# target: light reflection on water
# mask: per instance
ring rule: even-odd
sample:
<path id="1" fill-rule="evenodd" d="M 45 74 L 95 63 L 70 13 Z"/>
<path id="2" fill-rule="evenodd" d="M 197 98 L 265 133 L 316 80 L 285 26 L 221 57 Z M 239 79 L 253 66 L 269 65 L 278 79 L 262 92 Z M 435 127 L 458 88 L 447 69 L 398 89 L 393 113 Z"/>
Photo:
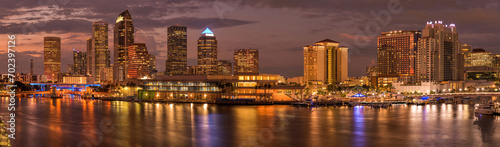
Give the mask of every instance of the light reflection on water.
<path id="1" fill-rule="evenodd" d="M 153 103 L 137 103 L 133 102 L 92 100 L 66 97 L 62 99 L 30 98 L 18 99 L 16 111 L 16 130 L 18 139 L 12 141 L 14 146 L 75 146 L 79 145 L 120 146 L 251 146 L 404 146 L 497 146 L 500 134 L 496 133 L 500 123 L 499 116 L 475 115 L 473 105 L 458 105 L 444 104 L 421 106 L 396 105 L 389 109 L 375 109 L 368 107 L 334 107 L 298 108 L 285 105 L 263 106 L 225 106 L 221 105 L 181 103 L 177 104 Z M 8 115 L 6 109 L 8 102 L 8 98 L 0 98 L 0 103 L 4 109 L 0 113 L 5 119 Z M 107 125 L 107 120 L 112 123 Z"/>

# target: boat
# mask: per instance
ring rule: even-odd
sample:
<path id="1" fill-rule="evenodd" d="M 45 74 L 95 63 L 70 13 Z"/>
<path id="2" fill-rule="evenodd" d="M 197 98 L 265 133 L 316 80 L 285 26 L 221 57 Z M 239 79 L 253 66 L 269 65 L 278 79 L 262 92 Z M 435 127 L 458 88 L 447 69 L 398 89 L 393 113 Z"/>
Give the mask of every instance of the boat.
<path id="1" fill-rule="evenodd" d="M 303 107 L 314 106 L 313 100 L 312 99 L 308 99 L 302 102 L 296 102 L 291 104 L 291 105 L 301 107 L 301 106 Z"/>
<path id="2" fill-rule="evenodd" d="M 500 102 L 491 102 L 489 103 L 490 105 L 494 110 L 496 114 L 500 114 Z"/>
<path id="3" fill-rule="evenodd" d="M 426 100 L 417 100 L 415 104 L 418 105 L 425 105 L 430 103 Z"/>
<path id="4" fill-rule="evenodd" d="M 495 113 L 495 109 L 494 108 L 491 104 L 492 103 L 482 103 L 484 104 L 480 104 L 479 107 L 478 105 L 474 111 L 475 113 L 489 115 L 493 115 L 491 114 Z"/>

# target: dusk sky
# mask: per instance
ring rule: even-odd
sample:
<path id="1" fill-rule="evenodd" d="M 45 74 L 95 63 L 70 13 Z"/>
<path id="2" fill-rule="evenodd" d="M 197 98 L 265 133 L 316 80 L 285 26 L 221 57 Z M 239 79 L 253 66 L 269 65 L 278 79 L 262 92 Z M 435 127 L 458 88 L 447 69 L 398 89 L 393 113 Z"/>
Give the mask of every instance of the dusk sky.
<path id="1" fill-rule="evenodd" d="M 104 21 L 109 23 L 109 50 L 113 54 L 113 26 L 118 15 L 127 8 L 131 14 L 135 29 L 136 42 L 146 43 L 149 52 L 156 55 L 157 69 L 164 72 L 167 48 L 167 27 L 174 25 L 184 25 L 188 27 L 188 65 L 196 65 L 196 41 L 207 26 L 213 31 L 218 41 L 218 59 L 232 61 L 234 49 L 248 48 L 259 49 L 261 73 L 279 74 L 286 77 L 303 76 L 303 46 L 328 38 L 339 42 L 349 48 L 349 76 L 366 76 L 365 67 L 376 64 L 376 37 L 381 31 L 402 30 L 422 30 L 428 21 L 441 21 L 445 24 L 455 23 L 462 43 L 471 44 L 473 48 L 481 48 L 500 54 L 500 0 L 478 0 L 474 1 L 462 0 L 347 0 L 243 0 L 216 1 L 176 0 L 157 1 L 149 0 L 89 0 L 85 1 L 67 0 L 3 0 L 0 7 L 0 41 L 7 45 L 7 34 L 12 33 L 16 35 L 17 62 L 18 70 L 29 73 L 29 59 L 33 58 L 35 62 L 35 74 L 43 74 L 43 37 L 51 36 L 62 37 L 62 71 L 67 71 L 67 65 L 72 63 L 72 49 L 86 51 L 86 39 L 90 37 L 92 21 Z M 7 73 L 6 54 L 7 48 L 0 50 L 0 73 Z M 390 14 L 386 15 L 377 18 L 377 14 Z"/>

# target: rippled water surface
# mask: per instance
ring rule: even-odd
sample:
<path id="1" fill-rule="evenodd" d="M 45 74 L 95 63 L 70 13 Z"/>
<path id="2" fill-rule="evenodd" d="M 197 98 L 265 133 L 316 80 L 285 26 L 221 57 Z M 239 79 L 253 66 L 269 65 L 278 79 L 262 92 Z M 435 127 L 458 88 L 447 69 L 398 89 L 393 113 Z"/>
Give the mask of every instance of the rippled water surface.
<path id="1" fill-rule="evenodd" d="M 46 98 L 22 98 L 17 101 L 16 122 L 16 138 L 13 142 L 13 146 L 120 146 L 215 146 L 315 146 L 427 146 L 431 145 L 464 146 L 500 146 L 500 134 L 497 126 L 500 125 L 499 116 L 482 116 L 474 114 L 472 105 L 458 105 L 444 104 L 419 106 L 396 105 L 388 109 L 375 109 L 368 107 L 333 107 L 299 108 L 283 105 L 259 106 L 233 106 L 202 104 L 176 104 L 154 103 L 118 102 L 66 98 L 53 100 Z M 8 115 L 7 108 L 8 98 L 0 98 L 1 109 L 0 114 L 5 119 Z"/>

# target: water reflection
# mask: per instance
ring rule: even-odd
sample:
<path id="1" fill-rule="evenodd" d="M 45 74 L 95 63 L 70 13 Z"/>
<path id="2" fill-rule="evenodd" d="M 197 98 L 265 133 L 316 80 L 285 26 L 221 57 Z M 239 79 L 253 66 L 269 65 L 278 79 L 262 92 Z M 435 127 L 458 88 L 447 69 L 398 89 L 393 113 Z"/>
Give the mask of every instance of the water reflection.
<path id="1" fill-rule="evenodd" d="M 80 144 L 95 146 L 243 146 L 397 146 L 495 146 L 500 136 L 495 126 L 499 124 L 498 117 L 480 115 L 475 117 L 472 105 L 457 105 L 445 104 L 418 106 L 396 105 L 389 109 L 375 109 L 368 107 L 332 107 L 298 108 L 285 105 L 263 106 L 226 106 L 207 104 L 190 104 L 141 103 L 117 101 L 106 101 L 81 99 L 76 96 L 61 99 L 33 98 L 18 100 L 17 115 L 17 135 L 30 140 L 20 139 L 14 140 L 13 145 L 18 146 L 76 146 Z M 104 123 L 114 126 L 108 131 L 104 131 L 100 125 Z M 8 103 L 8 98 L 0 98 L 0 103 L 4 108 Z M 0 115 L 7 116 L 8 112 L 1 110 Z"/>
<path id="2" fill-rule="evenodd" d="M 489 115 L 475 114 L 476 118 L 473 124 L 478 126 L 478 128 L 481 132 L 481 138 L 483 142 L 487 145 L 497 145 L 497 144 L 494 137 L 494 133 L 496 128 L 495 123 L 495 117 L 497 116 Z"/>

